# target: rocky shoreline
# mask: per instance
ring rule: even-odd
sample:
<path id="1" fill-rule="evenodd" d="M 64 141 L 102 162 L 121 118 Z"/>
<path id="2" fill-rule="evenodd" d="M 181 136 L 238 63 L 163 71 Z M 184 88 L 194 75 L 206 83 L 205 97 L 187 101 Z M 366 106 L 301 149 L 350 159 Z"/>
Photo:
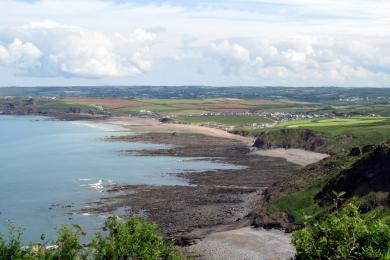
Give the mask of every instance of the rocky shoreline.
<path id="1" fill-rule="evenodd" d="M 241 166 L 236 169 L 229 169 L 200 172 L 184 172 L 176 175 L 188 181 L 189 186 L 159 186 L 137 185 L 125 185 L 117 184 L 106 188 L 106 192 L 111 195 L 91 204 L 87 212 L 100 213 L 113 212 L 122 208 L 127 208 L 125 214 L 141 214 L 153 222 L 158 224 L 162 233 L 168 238 L 173 238 L 181 245 L 188 245 L 214 231 L 232 229 L 252 224 L 247 216 L 255 206 L 257 199 L 265 188 L 283 179 L 297 171 L 300 167 L 283 159 L 271 157 L 267 157 L 251 154 L 251 149 L 241 141 L 196 134 L 180 133 L 148 133 L 137 135 L 113 137 L 108 138 L 109 141 L 134 142 L 144 142 L 173 145 L 166 149 L 135 151 L 126 151 L 130 153 L 136 153 L 142 156 L 165 156 L 188 157 L 211 160 L 216 160 Z"/>

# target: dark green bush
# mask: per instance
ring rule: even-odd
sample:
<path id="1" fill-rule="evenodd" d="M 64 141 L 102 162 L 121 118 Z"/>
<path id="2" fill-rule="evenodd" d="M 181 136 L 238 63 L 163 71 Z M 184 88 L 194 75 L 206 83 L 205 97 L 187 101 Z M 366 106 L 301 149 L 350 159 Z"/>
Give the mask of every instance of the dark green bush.
<path id="1" fill-rule="evenodd" d="M 174 251 L 173 244 L 167 244 L 162 237 L 158 235 L 156 226 L 136 217 L 130 217 L 125 222 L 120 224 L 117 217 L 110 217 L 105 223 L 103 230 L 108 233 L 105 237 L 100 233 L 97 234 L 90 247 L 94 258 L 98 260 L 109 259 L 180 259 L 180 255 Z"/>
<path id="2" fill-rule="evenodd" d="M 296 259 L 390 259 L 390 221 L 389 216 L 382 216 L 376 209 L 372 212 L 362 215 L 354 204 L 349 204 L 339 211 L 329 215 L 324 219 L 314 224 L 308 225 L 304 228 L 295 232 L 292 241 L 296 248 Z"/>
<path id="3" fill-rule="evenodd" d="M 74 225 L 70 227 L 65 226 L 58 229 L 58 238 L 54 241 L 46 241 L 42 234 L 40 243 L 30 243 L 29 246 L 23 246 L 21 240 L 23 231 L 21 229 L 17 229 L 10 225 L 9 232 L 9 239 L 5 240 L 0 233 L 0 260 L 59 260 L 96 259 L 111 259 L 115 260 L 136 259 L 170 259 L 174 260 L 183 258 L 182 255 L 174 250 L 173 243 L 166 243 L 164 239 L 158 234 L 156 226 L 143 219 L 135 217 L 131 217 L 122 222 L 115 216 L 107 219 L 103 228 L 103 233 L 98 231 L 89 246 L 83 246 L 80 241 L 80 237 L 85 235 L 80 226 Z M 47 246 L 50 244 L 55 246 Z"/>

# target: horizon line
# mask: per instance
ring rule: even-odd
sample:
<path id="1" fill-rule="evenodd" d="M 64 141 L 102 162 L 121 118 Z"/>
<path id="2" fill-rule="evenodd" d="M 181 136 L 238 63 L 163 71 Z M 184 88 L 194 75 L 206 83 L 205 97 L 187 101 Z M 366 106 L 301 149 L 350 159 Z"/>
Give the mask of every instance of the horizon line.
<path id="1" fill-rule="evenodd" d="M 261 86 L 249 85 L 232 85 L 228 86 L 214 85 L 147 85 L 143 84 L 141 85 L 45 85 L 23 86 L 18 85 L 6 86 L 0 86 L 0 88 L 68 88 L 99 87 L 97 88 L 104 87 L 112 88 L 131 87 L 170 87 L 174 88 L 187 87 L 210 88 L 268 88 L 326 88 L 356 88 L 385 89 L 390 88 L 390 86 L 337 86 L 333 85 L 315 86 L 297 86 L 275 85 L 265 85 Z"/>

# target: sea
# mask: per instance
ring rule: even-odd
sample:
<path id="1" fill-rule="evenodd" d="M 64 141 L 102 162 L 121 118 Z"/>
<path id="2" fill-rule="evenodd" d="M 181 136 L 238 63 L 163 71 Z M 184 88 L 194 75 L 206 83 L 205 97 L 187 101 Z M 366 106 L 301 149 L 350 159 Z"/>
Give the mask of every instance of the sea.
<path id="1" fill-rule="evenodd" d="M 103 124 L 89 124 L 77 122 L 56 121 L 49 118 L 36 116 L 16 116 L 0 115 L 0 232 L 4 238 L 8 238 L 8 228 L 10 224 L 24 229 L 23 242 L 39 241 L 40 235 L 44 233 L 48 240 L 56 237 L 57 228 L 63 225 L 78 224 L 89 234 L 93 233 L 101 227 L 108 214 L 74 213 L 81 209 L 88 209 L 92 203 L 111 194 L 105 193 L 105 185 L 114 184 L 189 185 L 186 181 L 171 174 L 187 171 L 195 171 L 200 172 L 213 169 L 224 169 L 238 167 L 234 165 L 205 160 L 198 160 L 194 158 L 181 158 L 165 156 L 141 156 L 135 153 L 129 153 L 128 150 L 159 149 L 166 148 L 162 145 L 141 143 L 112 142 L 104 139 L 109 136 L 128 134 L 135 134 Z"/>

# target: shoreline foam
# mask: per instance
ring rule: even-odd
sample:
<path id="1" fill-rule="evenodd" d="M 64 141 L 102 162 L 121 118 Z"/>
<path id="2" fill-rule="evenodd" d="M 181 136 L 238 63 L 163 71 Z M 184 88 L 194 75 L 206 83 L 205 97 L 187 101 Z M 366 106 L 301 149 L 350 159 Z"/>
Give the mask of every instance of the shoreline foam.
<path id="1" fill-rule="evenodd" d="M 79 121 L 69 121 L 69 123 L 76 125 L 80 125 L 89 127 L 102 130 L 108 132 L 130 132 L 130 130 L 121 125 L 113 124 L 106 122 L 99 122 Z"/>

